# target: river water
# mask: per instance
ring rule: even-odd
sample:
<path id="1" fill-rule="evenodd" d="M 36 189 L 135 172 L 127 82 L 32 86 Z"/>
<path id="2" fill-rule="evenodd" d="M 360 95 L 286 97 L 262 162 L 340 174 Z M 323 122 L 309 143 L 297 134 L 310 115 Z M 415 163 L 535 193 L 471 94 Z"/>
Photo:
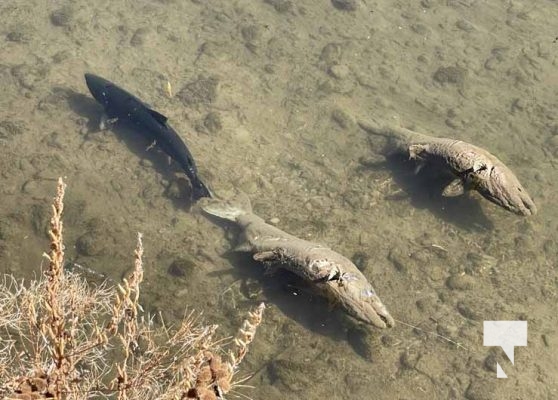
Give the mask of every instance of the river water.
<path id="1" fill-rule="evenodd" d="M 162 312 L 170 322 L 195 307 L 208 321 L 219 324 L 223 337 L 234 332 L 246 311 L 263 300 L 268 306 L 263 323 L 243 365 L 243 372 L 255 374 L 241 392 L 255 399 L 553 399 L 558 397 L 558 235 L 558 116 L 557 30 L 558 8 L 556 1 L 220 0 L 57 1 L 7 0 L 0 2 L 0 272 L 28 278 L 37 276 L 47 243 L 45 231 L 57 177 L 63 176 L 68 185 L 65 218 L 67 259 L 117 281 L 131 268 L 136 231 L 144 233 L 145 259 L 144 309 Z M 358 263 L 398 323 L 393 329 L 380 330 L 358 324 L 316 296 L 294 276 L 284 272 L 268 273 L 248 256 L 232 252 L 238 233 L 232 226 L 215 224 L 188 202 L 188 184 L 178 168 L 131 131 L 97 131 L 101 110 L 91 97 L 82 77 L 89 71 L 119 84 L 165 115 L 189 146 L 205 182 L 219 195 L 238 188 L 250 196 L 255 213 L 296 236 L 325 244 Z M 355 122 L 365 118 L 473 143 L 494 153 L 514 171 L 536 202 L 539 212 L 534 217 L 517 217 L 475 194 L 443 199 L 439 182 L 414 173 L 409 161 L 384 157 L 385 142 L 362 131 Z M 528 324 L 528 346 L 515 348 L 514 366 L 499 347 L 483 347 L 483 322 L 487 320 L 525 320 Z M 496 379 L 496 361 L 509 377 Z"/>

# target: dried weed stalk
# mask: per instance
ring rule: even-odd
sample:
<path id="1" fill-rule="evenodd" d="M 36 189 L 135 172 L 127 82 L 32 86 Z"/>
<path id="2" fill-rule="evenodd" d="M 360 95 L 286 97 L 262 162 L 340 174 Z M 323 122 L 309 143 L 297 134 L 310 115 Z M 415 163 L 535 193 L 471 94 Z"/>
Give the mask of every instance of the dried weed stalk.
<path id="1" fill-rule="evenodd" d="M 44 255 L 48 262 L 44 277 L 27 285 L 7 275 L 0 283 L 0 397 L 4 399 L 87 399 L 91 398 L 142 399 L 189 399 L 206 400 L 221 399 L 242 381 L 232 381 L 261 321 L 264 308 L 263 303 L 248 315 L 237 335 L 225 362 L 219 355 L 227 352 L 215 338 L 217 325 L 204 325 L 190 312 L 176 328 L 167 327 L 162 319 L 144 315 L 139 303 L 140 287 L 143 277 L 143 252 L 142 235 L 138 234 L 134 267 L 132 274 L 114 289 L 106 285 L 90 286 L 80 275 L 64 270 L 64 253 L 62 216 L 65 185 L 59 178 L 50 226 L 50 252 Z"/>

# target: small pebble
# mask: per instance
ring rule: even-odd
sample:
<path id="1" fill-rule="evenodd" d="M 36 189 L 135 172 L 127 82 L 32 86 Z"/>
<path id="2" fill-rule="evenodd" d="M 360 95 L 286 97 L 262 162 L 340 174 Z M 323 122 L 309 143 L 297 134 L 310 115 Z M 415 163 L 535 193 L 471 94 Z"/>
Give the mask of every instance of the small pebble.
<path id="1" fill-rule="evenodd" d="M 265 0 L 265 3 L 267 3 L 273 6 L 277 12 L 282 13 L 284 13 L 290 11 L 293 7 L 293 3 L 289 0 Z"/>
<path id="2" fill-rule="evenodd" d="M 347 77 L 349 73 L 349 69 L 346 65 L 340 64 L 342 65 L 334 65 L 330 67 L 329 71 L 330 75 L 338 79 L 343 79 Z"/>
<path id="3" fill-rule="evenodd" d="M 242 282 L 241 287 L 241 293 L 248 299 L 255 299 L 259 297 L 262 293 L 262 287 L 261 283 L 257 280 L 252 278 L 248 278 Z"/>
<path id="4" fill-rule="evenodd" d="M 331 117 L 332 115 L 332 118 L 341 128 L 346 129 L 354 125 L 354 121 L 352 117 L 345 111 L 339 108 L 335 108 L 332 112 Z"/>
<path id="5" fill-rule="evenodd" d="M 461 315 L 465 317 L 466 318 L 477 321 L 482 320 L 483 316 L 479 309 L 472 302 L 468 302 L 462 301 L 457 304 L 457 309 Z"/>
<path id="6" fill-rule="evenodd" d="M 218 95 L 218 91 L 219 79 L 214 76 L 209 77 L 198 77 L 198 79 L 187 84 L 177 93 L 177 96 L 185 105 L 189 106 L 197 104 L 209 104 L 215 101 Z"/>
<path id="7" fill-rule="evenodd" d="M 411 262 L 408 255 L 404 253 L 401 249 L 395 247 L 390 250 L 388 258 L 399 272 L 408 272 L 410 268 Z"/>
<path id="8" fill-rule="evenodd" d="M 351 260 L 360 271 L 363 271 L 367 268 L 369 259 L 370 257 L 365 253 L 360 251 L 356 251 L 351 258 Z"/>
<path id="9" fill-rule="evenodd" d="M 14 30 L 10 32 L 6 35 L 6 39 L 11 42 L 18 43 L 29 43 L 32 39 L 34 33 L 32 28 L 28 26 L 22 26 L 17 26 Z"/>
<path id="10" fill-rule="evenodd" d="M 493 400 L 495 397 L 495 386 L 493 381 L 487 381 L 480 379 L 472 379 L 470 384 L 465 393 L 465 398 L 469 400 Z"/>
<path id="11" fill-rule="evenodd" d="M 400 363 L 402 368 L 405 369 L 415 369 L 417 364 L 420 359 L 421 354 L 416 350 L 414 349 L 407 349 L 407 350 L 403 352 L 400 358 Z"/>
<path id="12" fill-rule="evenodd" d="M 473 288 L 474 284 L 474 280 L 471 276 L 464 274 L 456 274 L 458 275 L 453 275 L 448 278 L 446 284 L 450 289 L 455 290 L 469 290 Z"/>
<path id="13" fill-rule="evenodd" d="M 139 164 L 143 167 L 146 168 L 152 169 L 153 167 L 153 162 L 150 160 L 146 158 L 142 158 L 144 159 L 141 159 Z"/>
<path id="14" fill-rule="evenodd" d="M 192 260 L 185 258 L 176 258 L 171 264 L 168 269 L 168 273 L 172 276 L 177 277 L 190 277 L 197 272 L 196 264 Z"/>
<path id="15" fill-rule="evenodd" d="M 356 0 L 332 0 L 331 2 L 336 9 L 344 11 L 354 11 L 357 9 L 357 5 L 358 5 Z"/>
<path id="16" fill-rule="evenodd" d="M 466 32 L 471 32 L 475 30 L 474 26 L 468 21 L 464 19 L 461 19 L 456 22 L 457 29 L 458 28 Z"/>
<path id="17" fill-rule="evenodd" d="M 78 238 L 76 242 L 76 249 L 79 254 L 86 256 L 95 256 L 104 253 L 107 245 L 106 240 L 103 241 L 102 234 L 95 232 L 87 232 Z"/>
<path id="18" fill-rule="evenodd" d="M 21 134 L 25 130 L 24 126 L 21 122 L 17 121 L 16 122 L 9 120 L 5 120 L 0 122 L 0 139 L 11 139 L 11 138 Z"/>
<path id="19" fill-rule="evenodd" d="M 137 47 L 141 46 L 145 44 L 149 33 L 149 29 L 145 28 L 138 28 L 134 33 L 130 41 L 130 45 Z"/>
<path id="20" fill-rule="evenodd" d="M 219 132 L 222 128 L 222 122 L 220 117 L 218 113 L 213 111 L 208 113 L 204 119 L 203 124 L 206 129 L 211 133 L 215 133 Z"/>
<path id="21" fill-rule="evenodd" d="M 73 8 L 69 6 L 65 6 L 52 12 L 50 16 L 51 23 L 56 26 L 65 27 L 70 25 L 74 17 L 75 13 Z"/>
<path id="22" fill-rule="evenodd" d="M 331 64 L 340 60 L 341 56 L 341 46 L 336 43 L 328 43 L 322 50 L 320 56 L 320 60 L 324 61 L 327 64 Z"/>
<path id="23" fill-rule="evenodd" d="M 277 217 L 272 217 L 274 218 L 269 219 L 269 223 L 273 225 L 277 225 L 280 221 L 281 220 Z"/>
<path id="24" fill-rule="evenodd" d="M 61 50 L 53 55 L 52 60 L 53 62 L 57 64 L 62 62 L 70 58 L 71 56 L 71 52 L 67 50 Z"/>
<path id="25" fill-rule="evenodd" d="M 545 346 L 549 348 L 552 347 L 553 341 L 549 335 L 547 334 L 542 334 L 541 337 Z"/>
<path id="26" fill-rule="evenodd" d="M 430 267 L 429 275 L 430 279 L 434 281 L 439 281 L 443 279 L 445 277 L 446 273 L 444 269 L 438 265 L 437 265 Z"/>
<path id="27" fill-rule="evenodd" d="M 243 38 L 246 42 L 254 42 L 260 39 L 262 31 L 260 27 L 257 25 L 255 25 L 251 24 L 253 25 L 248 25 L 241 28 L 241 34 Z"/>
<path id="28" fill-rule="evenodd" d="M 459 67 L 453 66 L 446 67 L 441 67 L 437 69 L 432 78 L 437 82 L 443 84 L 452 84 L 459 85 L 463 83 L 465 78 L 465 70 Z"/>

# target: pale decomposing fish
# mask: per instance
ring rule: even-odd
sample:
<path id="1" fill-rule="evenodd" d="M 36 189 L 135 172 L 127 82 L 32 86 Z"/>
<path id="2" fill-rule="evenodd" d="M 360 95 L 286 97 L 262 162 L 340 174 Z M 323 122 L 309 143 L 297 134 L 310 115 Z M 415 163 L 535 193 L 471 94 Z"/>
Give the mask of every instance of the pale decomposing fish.
<path id="1" fill-rule="evenodd" d="M 242 229 L 242 243 L 235 249 L 253 253 L 253 258 L 257 261 L 276 265 L 292 272 L 313 285 L 319 293 L 340 306 L 351 316 L 361 321 L 380 328 L 393 327 L 395 322 L 369 282 L 359 269 L 348 259 L 325 246 L 295 237 L 267 223 L 261 218 L 253 213 L 248 199 L 240 193 L 235 198 L 229 201 L 203 199 L 202 208 L 208 214 L 234 222 Z"/>
<path id="2" fill-rule="evenodd" d="M 395 151 L 406 154 L 421 165 L 427 163 L 436 165 L 451 172 L 456 178 L 443 190 L 442 196 L 452 197 L 460 195 L 469 190 L 475 190 L 488 200 L 516 214 L 525 216 L 534 215 L 537 209 L 532 199 L 511 170 L 495 156 L 484 149 L 463 141 L 429 136 L 400 127 L 383 127 L 368 121 L 359 121 L 359 126 L 367 132 L 388 137 L 393 145 Z"/>

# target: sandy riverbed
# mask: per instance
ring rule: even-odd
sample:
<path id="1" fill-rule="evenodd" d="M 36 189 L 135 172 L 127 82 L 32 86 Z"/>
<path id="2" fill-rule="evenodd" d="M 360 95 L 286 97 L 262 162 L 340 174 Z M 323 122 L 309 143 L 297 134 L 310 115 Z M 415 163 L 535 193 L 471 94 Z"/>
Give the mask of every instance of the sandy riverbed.
<path id="1" fill-rule="evenodd" d="M 12 0 L 0 2 L 0 271 L 22 277 L 37 275 L 46 242 L 44 232 L 57 176 L 64 176 L 68 185 L 65 221 L 67 258 L 117 280 L 131 266 L 135 232 L 144 232 L 147 264 L 144 304 L 148 310 L 160 310 L 170 319 L 183 315 L 185 307 L 195 308 L 231 333 L 246 310 L 263 299 L 270 306 L 243 370 L 255 373 L 245 393 L 255 399 L 527 399 L 558 398 L 558 266 L 558 188 L 557 3 L 550 1 L 367 1 L 214 0 L 66 1 Z M 166 116 L 189 145 L 205 181 L 219 194 L 238 187 L 251 197 L 256 213 L 267 219 L 279 218 L 278 226 L 298 236 L 324 243 L 357 261 L 395 318 L 421 329 L 414 329 L 400 323 L 388 332 L 362 327 L 329 307 L 287 273 L 268 275 L 248 257 L 225 253 L 234 245 L 236 230 L 215 225 L 187 204 L 187 185 L 177 169 L 130 132 L 95 132 L 100 110 L 86 89 L 83 73 L 94 72 L 130 90 Z M 476 195 L 441 200 L 438 186 L 420 181 L 407 166 L 384 163 L 381 139 L 370 138 L 354 122 L 364 117 L 409 127 L 434 135 L 459 138 L 489 149 L 512 168 L 535 199 L 540 213 L 524 219 L 500 209 Z M 482 320 L 528 320 L 529 346 L 516 349 L 513 367 L 500 350 L 482 347 Z M 494 360 L 498 360 L 510 378 L 497 381 Z M 426 332 L 433 332 L 453 340 L 449 342 Z M 169 81 L 174 95 L 166 94 Z"/>

